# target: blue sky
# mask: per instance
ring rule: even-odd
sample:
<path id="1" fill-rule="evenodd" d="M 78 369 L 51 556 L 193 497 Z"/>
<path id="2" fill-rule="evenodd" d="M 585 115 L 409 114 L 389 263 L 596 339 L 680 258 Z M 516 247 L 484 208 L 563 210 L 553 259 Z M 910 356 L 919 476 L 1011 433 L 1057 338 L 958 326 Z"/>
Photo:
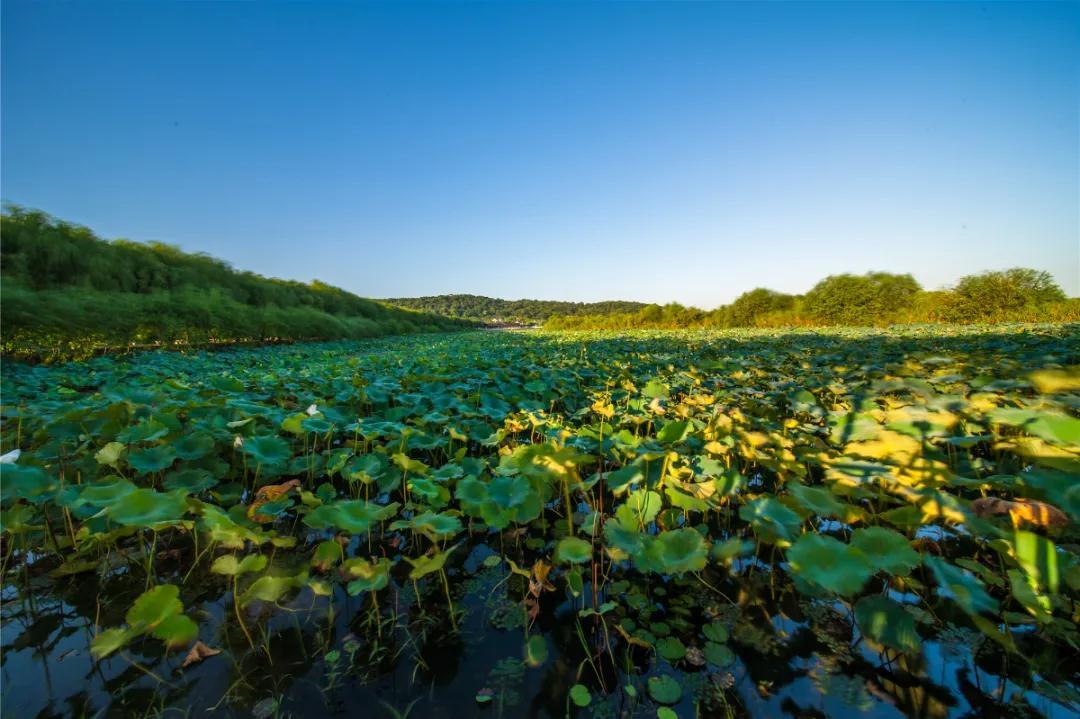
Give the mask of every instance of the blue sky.
<path id="1" fill-rule="evenodd" d="M 1080 295 L 1080 94 L 1080 5 L 1075 3 L 629 4 L 48 3 L 5 0 L 2 9 L 2 198 L 90 226 L 102 236 L 165 241 L 271 276 L 321 280 L 373 297 L 465 292 L 510 298 L 670 300 L 712 308 L 755 286 L 801 293 L 827 274 L 876 270 L 910 272 L 928 288 L 942 287 L 969 273 L 1020 265 L 1050 270 L 1070 295 Z"/>

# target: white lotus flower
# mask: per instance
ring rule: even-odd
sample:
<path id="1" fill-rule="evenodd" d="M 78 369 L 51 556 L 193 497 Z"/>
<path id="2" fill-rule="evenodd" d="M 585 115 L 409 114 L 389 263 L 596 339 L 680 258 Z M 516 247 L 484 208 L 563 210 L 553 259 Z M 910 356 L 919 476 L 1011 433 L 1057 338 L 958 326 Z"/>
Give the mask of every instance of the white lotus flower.
<path id="1" fill-rule="evenodd" d="M 312 403 L 306 410 L 306 414 L 310 416 L 315 416 L 319 411 L 316 404 Z"/>
<path id="2" fill-rule="evenodd" d="M 0 464 L 15 464 L 21 454 L 21 450 L 17 448 L 0 456 Z"/>
<path id="3" fill-rule="evenodd" d="M 244 438 L 240 435 L 236 435 L 234 438 L 234 442 L 233 444 L 234 448 L 242 448 L 244 444 Z"/>

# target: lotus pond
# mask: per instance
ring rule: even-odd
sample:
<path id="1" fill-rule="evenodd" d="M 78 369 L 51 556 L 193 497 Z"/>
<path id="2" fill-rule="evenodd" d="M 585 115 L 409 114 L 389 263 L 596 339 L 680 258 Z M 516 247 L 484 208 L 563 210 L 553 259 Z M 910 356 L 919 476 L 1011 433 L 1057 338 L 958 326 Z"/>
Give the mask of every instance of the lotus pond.
<path id="1" fill-rule="evenodd" d="M 443 717 L 848 717 L 1076 716 L 1078 698 L 1080 565 L 1080 332 L 1077 327 L 1028 326 L 810 332 L 710 332 L 618 334 L 480 333 L 183 354 L 154 352 L 48 367 L 5 362 L 2 372 L 2 668 L 4 716 Z"/>

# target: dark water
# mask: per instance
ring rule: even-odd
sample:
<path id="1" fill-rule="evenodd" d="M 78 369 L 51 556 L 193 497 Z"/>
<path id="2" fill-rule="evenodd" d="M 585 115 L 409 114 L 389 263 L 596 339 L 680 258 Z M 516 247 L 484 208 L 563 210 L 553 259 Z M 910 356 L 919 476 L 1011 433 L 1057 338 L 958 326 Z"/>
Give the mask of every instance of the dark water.
<path id="1" fill-rule="evenodd" d="M 3 588 L 3 717 L 252 716 L 488 717 L 657 716 L 644 688 L 648 675 L 675 674 L 684 688 L 682 702 L 674 707 L 678 716 L 849 717 L 1077 716 L 1074 709 L 1009 682 L 1007 660 L 973 632 L 924 641 L 922 661 L 887 659 L 863 644 L 824 637 L 786 594 L 769 611 L 728 609 L 735 663 L 721 670 L 651 663 L 646 652 L 600 661 L 595 672 L 588 663 L 585 645 L 603 646 L 603 628 L 586 618 L 577 631 L 576 609 L 591 604 L 591 586 L 575 601 L 561 588 L 544 594 L 533 632 L 543 634 L 550 654 L 541 667 L 531 668 L 522 661 L 526 630 L 520 624 L 524 579 L 509 575 L 506 563 L 486 568 L 481 560 L 494 552 L 476 537 L 473 546 L 459 548 L 448 566 L 452 595 L 465 614 L 456 633 L 450 624 L 445 595 L 436 581 L 421 586 L 423 601 L 417 605 L 411 582 L 395 573 L 395 581 L 378 596 L 384 624 L 381 639 L 375 635 L 370 599 L 346 595 L 339 586 L 332 598 L 315 596 L 309 588 L 281 606 L 266 605 L 244 617 L 260 646 L 252 651 L 236 626 L 229 592 L 221 590 L 222 579 L 208 574 L 188 581 L 181 595 L 187 611 L 200 625 L 200 639 L 223 652 L 187 669 L 179 668 L 185 652 L 165 653 L 160 642 L 141 639 L 119 654 L 95 663 L 87 650 L 96 620 L 104 627 L 119 623 L 130 601 L 145 589 L 145 576 L 132 568 L 120 568 L 104 580 L 86 574 L 59 581 L 33 574 Z M 639 579 L 646 593 L 662 592 L 666 601 L 686 590 L 708 601 L 709 590 L 690 582 Z M 594 702 L 587 708 L 572 706 L 566 694 L 577 681 L 591 688 Z M 482 705 L 475 698 L 481 689 L 492 689 L 494 700 Z M 842 614 L 830 620 L 843 636 Z M 695 715 L 695 696 L 708 698 Z M 1061 657 L 1062 663 L 1076 665 L 1076 658 Z M 636 700 L 624 689 L 636 686 Z M 1022 695 L 1025 706 L 1009 702 Z"/>

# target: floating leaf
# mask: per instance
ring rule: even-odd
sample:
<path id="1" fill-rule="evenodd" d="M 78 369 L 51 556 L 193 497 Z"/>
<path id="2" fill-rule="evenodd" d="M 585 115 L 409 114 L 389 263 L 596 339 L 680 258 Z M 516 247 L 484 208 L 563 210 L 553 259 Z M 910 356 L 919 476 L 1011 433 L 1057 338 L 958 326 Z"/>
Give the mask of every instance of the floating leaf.
<path id="1" fill-rule="evenodd" d="M 661 675 L 648 678 L 647 686 L 649 695 L 656 701 L 663 704 L 674 704 L 678 702 L 682 695 L 682 689 L 678 682 L 669 675 Z"/>

